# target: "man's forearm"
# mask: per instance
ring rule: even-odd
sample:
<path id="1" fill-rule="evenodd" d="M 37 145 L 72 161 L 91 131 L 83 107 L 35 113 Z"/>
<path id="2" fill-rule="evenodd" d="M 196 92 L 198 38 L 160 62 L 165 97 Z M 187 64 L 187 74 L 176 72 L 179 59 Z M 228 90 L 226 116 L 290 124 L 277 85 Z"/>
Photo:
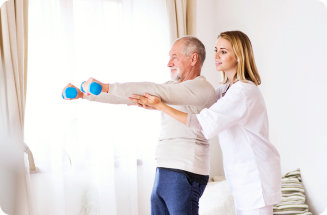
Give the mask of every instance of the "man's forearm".
<path id="1" fill-rule="evenodd" d="M 84 94 L 83 99 L 87 99 L 86 100 L 99 102 L 113 104 L 124 104 L 131 105 L 135 104 L 131 102 L 128 98 L 120 97 L 112 95 L 106 93 L 102 93 L 96 96 L 91 94 L 92 95 L 88 95 Z"/>

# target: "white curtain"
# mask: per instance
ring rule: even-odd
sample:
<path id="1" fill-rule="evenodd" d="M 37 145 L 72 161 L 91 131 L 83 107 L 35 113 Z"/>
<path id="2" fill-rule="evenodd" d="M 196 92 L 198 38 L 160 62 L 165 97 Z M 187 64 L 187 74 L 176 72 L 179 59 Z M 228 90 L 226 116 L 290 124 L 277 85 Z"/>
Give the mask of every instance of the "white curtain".
<path id="1" fill-rule="evenodd" d="M 5 2 L 8 0 L 0 0 L 0 8 L 4 3 Z"/>
<path id="2" fill-rule="evenodd" d="M 153 156 L 159 133 L 159 113 L 121 105 L 111 105 L 80 100 L 76 101 L 66 101 L 61 98 L 61 90 L 69 82 L 79 86 L 83 80 L 92 77 L 104 82 L 148 81 L 163 82 L 169 79 L 167 67 L 168 53 L 170 46 L 166 1 L 127 0 L 29 0 L 29 70 L 26 111 L 25 140 L 33 152 L 36 165 L 40 171 L 31 175 L 32 206 L 33 214 L 75 215 L 79 214 L 142 215 L 150 213 L 150 195 L 155 169 Z"/>
<path id="3" fill-rule="evenodd" d="M 27 0 L 10 0 L 5 2 L 1 1 L 0 20 L 0 113 L 0 206 L 6 213 L 14 215 L 17 214 L 22 215 L 29 214 L 28 201 L 28 188 L 26 178 L 23 153 L 25 148 L 23 140 L 24 134 L 24 118 L 25 96 L 25 89 L 27 61 Z"/>

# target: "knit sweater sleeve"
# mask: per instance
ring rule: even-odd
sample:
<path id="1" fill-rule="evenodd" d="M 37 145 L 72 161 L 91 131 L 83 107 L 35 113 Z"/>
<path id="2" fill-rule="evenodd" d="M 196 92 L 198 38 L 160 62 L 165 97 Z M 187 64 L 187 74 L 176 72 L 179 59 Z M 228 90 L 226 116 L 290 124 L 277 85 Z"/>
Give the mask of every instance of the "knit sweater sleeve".
<path id="1" fill-rule="evenodd" d="M 105 93 L 102 93 L 96 96 L 91 94 L 92 95 L 88 95 L 84 94 L 83 99 L 85 99 L 91 101 L 99 102 L 103 103 L 116 104 L 127 104 L 131 105 L 135 104 L 126 97 L 121 97 Z"/>
<path id="2" fill-rule="evenodd" d="M 197 131 L 200 131 L 200 133 L 202 129 L 201 125 L 198 120 L 196 116 L 196 114 L 188 114 L 187 119 L 186 126 L 193 129 Z"/>
<path id="3" fill-rule="evenodd" d="M 117 83 L 110 84 L 110 88 L 108 93 L 102 93 L 101 101 L 109 103 L 114 99 L 116 100 L 119 99 L 119 102 L 125 102 L 129 101 L 127 97 L 131 97 L 134 94 L 144 95 L 146 93 L 157 96 L 161 98 L 163 102 L 172 105 L 190 105 L 202 107 L 208 107 L 212 105 L 215 101 L 215 91 L 211 84 L 203 77 L 199 76 L 197 78 L 179 83 L 168 82 L 163 84 L 159 84 L 150 82 L 139 82 Z"/>

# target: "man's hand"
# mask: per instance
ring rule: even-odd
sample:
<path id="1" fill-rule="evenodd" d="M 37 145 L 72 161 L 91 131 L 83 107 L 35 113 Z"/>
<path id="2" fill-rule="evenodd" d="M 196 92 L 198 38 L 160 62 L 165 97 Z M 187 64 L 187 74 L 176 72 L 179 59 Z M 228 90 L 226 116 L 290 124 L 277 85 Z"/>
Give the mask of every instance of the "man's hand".
<path id="1" fill-rule="evenodd" d="M 137 105 L 137 106 L 142 107 L 146 109 L 154 109 L 159 110 L 161 105 L 163 104 L 160 98 L 156 96 L 155 96 L 145 93 L 144 96 L 138 95 L 134 95 L 131 97 L 128 98 Z"/>
<path id="2" fill-rule="evenodd" d="M 92 94 L 89 92 L 90 86 L 91 83 L 95 82 L 101 85 L 102 89 L 101 92 L 105 92 L 108 93 L 109 89 L 109 84 L 106 84 L 99 81 L 91 77 L 92 78 L 90 78 L 82 84 L 83 90 L 84 90 L 86 95 L 88 96 Z"/>
<path id="3" fill-rule="evenodd" d="M 73 100 L 81 98 L 83 98 L 83 92 L 81 92 L 81 90 L 72 84 L 70 83 L 63 89 L 62 93 L 64 97 L 65 100 Z M 77 91 L 77 96 L 74 98 L 67 98 L 65 94 L 66 87 L 67 89 L 68 87 L 72 87 L 76 89 Z"/>

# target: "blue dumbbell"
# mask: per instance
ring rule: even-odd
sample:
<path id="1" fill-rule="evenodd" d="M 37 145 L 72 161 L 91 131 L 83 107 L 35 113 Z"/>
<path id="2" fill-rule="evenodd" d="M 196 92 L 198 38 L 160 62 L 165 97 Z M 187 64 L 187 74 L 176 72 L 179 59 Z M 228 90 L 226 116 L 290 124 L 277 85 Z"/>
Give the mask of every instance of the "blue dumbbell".
<path id="1" fill-rule="evenodd" d="M 102 86 L 99 84 L 95 82 L 92 82 L 89 87 L 89 92 L 95 95 L 99 95 L 100 94 L 102 90 Z M 86 81 L 82 82 L 81 86 L 81 90 L 84 94 L 85 92 L 82 86 L 85 82 Z"/>
<path id="2" fill-rule="evenodd" d="M 83 93 L 85 93 L 84 88 L 83 90 L 83 85 L 85 82 L 84 80 L 81 84 L 80 88 Z"/>
<path id="3" fill-rule="evenodd" d="M 66 98 L 72 99 L 77 97 L 78 92 L 76 88 L 72 87 L 67 87 L 65 90 L 65 94 Z M 63 94 L 62 93 L 62 97 L 65 98 Z"/>

